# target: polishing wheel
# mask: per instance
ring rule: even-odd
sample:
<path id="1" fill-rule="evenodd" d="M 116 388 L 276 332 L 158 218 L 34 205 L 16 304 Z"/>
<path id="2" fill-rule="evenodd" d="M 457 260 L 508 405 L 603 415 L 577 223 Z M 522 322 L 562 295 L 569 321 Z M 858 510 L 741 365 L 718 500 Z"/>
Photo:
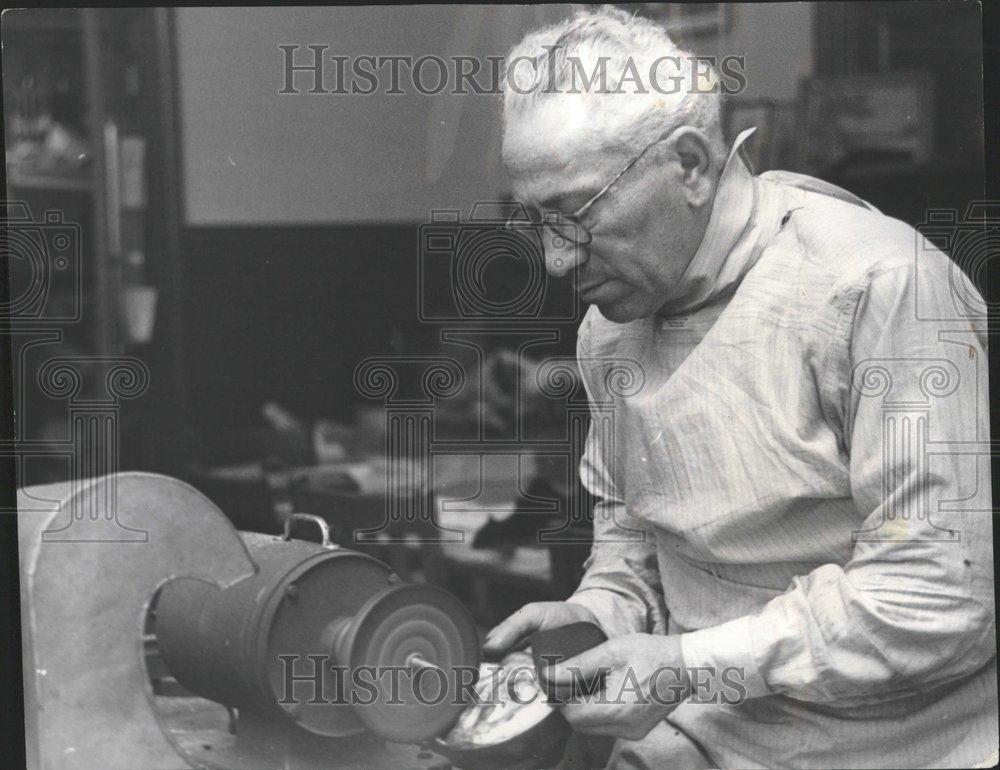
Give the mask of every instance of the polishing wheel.
<path id="1" fill-rule="evenodd" d="M 442 733 L 457 719 L 463 708 L 458 695 L 479 665 L 479 645 L 474 623 L 467 609 L 446 591 L 429 585 L 403 583 L 387 565 L 367 555 L 330 545 L 325 538 L 321 544 L 291 539 L 287 530 L 284 539 L 243 532 L 244 541 L 257 569 L 254 575 L 225 587 L 183 577 L 164 584 L 156 603 L 156 638 L 165 662 L 179 683 L 205 697 L 320 736 L 335 738 L 353 735 L 367 729 L 388 740 L 415 743 Z"/>
<path id="2" fill-rule="evenodd" d="M 472 682 L 478 667 L 479 645 L 476 631 L 465 607 L 444 590 L 429 585 L 408 584 L 391 587 L 375 596 L 358 612 L 335 652 L 336 657 L 356 672 L 364 667 L 381 673 L 379 695 L 372 703 L 355 707 L 357 715 L 369 729 L 387 739 L 402 742 L 423 740 L 448 728 L 462 712 L 461 686 Z M 359 702 L 365 698 L 354 687 Z"/>

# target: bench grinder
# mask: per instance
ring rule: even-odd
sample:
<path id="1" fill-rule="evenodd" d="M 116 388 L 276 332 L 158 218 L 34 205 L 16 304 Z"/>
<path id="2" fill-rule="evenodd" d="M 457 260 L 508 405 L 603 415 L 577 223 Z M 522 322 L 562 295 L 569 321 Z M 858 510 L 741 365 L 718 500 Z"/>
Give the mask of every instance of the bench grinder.
<path id="1" fill-rule="evenodd" d="M 292 516 L 283 538 L 237 532 L 223 514 L 197 490 L 178 480 L 147 473 L 124 473 L 92 480 L 20 490 L 18 502 L 27 747 L 29 766 L 42 768 L 307 767 L 427 767 L 442 760 L 413 745 L 446 731 L 464 708 L 455 696 L 462 671 L 474 671 L 480 662 L 477 634 L 467 609 L 440 587 L 402 582 L 379 560 L 329 543 L 322 519 Z M 154 693 L 146 663 L 152 639 L 174 679 L 199 697 L 166 699 Z M 231 719 L 231 732 L 198 724 L 198 712 L 164 712 L 162 701 L 194 701 Z M 387 666 L 403 675 L 379 679 L 376 671 Z M 355 677 L 365 666 L 373 669 L 371 677 Z"/>
<path id="2" fill-rule="evenodd" d="M 284 537 L 241 533 L 257 572 L 224 589 L 191 577 L 175 579 L 161 588 L 155 610 L 155 635 L 165 663 L 180 684 L 206 698 L 325 737 L 342 738 L 367 730 L 394 742 L 419 742 L 437 735 L 454 723 L 462 710 L 460 687 L 473 681 L 479 662 L 477 631 L 467 610 L 451 594 L 434 586 L 402 582 L 387 565 L 370 556 L 330 544 L 325 521 L 306 514 L 294 514 L 286 521 Z M 310 525 L 323 534 L 319 544 L 292 538 L 293 529 Z"/>

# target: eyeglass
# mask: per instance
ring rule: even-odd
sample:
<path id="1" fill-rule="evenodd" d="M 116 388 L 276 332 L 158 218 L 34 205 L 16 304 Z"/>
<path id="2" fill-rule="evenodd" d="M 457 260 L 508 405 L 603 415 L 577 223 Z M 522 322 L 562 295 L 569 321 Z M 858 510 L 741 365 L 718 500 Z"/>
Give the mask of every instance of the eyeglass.
<path id="1" fill-rule="evenodd" d="M 671 136 L 680 127 L 675 125 L 668 129 L 648 144 L 635 156 L 602 188 L 576 211 L 568 215 L 555 211 L 545 212 L 537 223 L 523 218 L 524 209 L 520 207 L 506 221 L 505 228 L 512 229 L 518 225 L 532 224 L 546 227 L 558 237 L 573 245 L 588 245 L 594 237 L 589 229 L 581 220 L 597 202 L 634 166 L 643 158 L 650 149 Z"/>

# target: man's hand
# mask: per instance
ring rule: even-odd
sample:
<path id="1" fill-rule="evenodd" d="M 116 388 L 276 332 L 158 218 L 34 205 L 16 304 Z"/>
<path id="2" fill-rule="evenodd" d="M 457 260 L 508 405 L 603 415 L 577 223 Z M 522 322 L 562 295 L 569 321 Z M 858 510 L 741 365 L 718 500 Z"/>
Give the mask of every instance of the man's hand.
<path id="1" fill-rule="evenodd" d="M 613 736 L 634 740 L 642 738 L 690 694 L 691 686 L 684 668 L 679 636 L 634 634 L 616 638 L 538 673 L 548 681 L 556 684 L 560 699 L 566 701 L 561 711 L 574 729 L 580 732 Z M 581 696 L 581 683 L 590 683 L 603 672 L 605 677 L 603 690 L 587 696 Z"/>
<path id="2" fill-rule="evenodd" d="M 596 624 L 596 619 L 591 611 L 583 606 L 567 602 L 538 602 L 526 605 L 502 622 L 488 633 L 483 646 L 483 651 L 488 657 L 499 659 L 508 651 L 522 647 L 527 637 L 537 631 L 550 629 L 576 622 L 587 621 Z"/>

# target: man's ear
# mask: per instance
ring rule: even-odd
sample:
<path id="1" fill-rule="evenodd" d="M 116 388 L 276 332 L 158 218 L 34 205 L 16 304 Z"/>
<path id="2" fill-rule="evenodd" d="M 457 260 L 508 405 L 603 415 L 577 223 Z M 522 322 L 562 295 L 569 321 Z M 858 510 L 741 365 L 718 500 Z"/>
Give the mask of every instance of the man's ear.
<path id="1" fill-rule="evenodd" d="M 676 131 L 671 138 L 671 150 L 678 160 L 681 176 L 681 181 L 689 204 L 693 207 L 700 207 L 710 203 L 713 199 L 718 174 L 709 140 L 701 130 L 690 126 L 683 126 Z"/>

